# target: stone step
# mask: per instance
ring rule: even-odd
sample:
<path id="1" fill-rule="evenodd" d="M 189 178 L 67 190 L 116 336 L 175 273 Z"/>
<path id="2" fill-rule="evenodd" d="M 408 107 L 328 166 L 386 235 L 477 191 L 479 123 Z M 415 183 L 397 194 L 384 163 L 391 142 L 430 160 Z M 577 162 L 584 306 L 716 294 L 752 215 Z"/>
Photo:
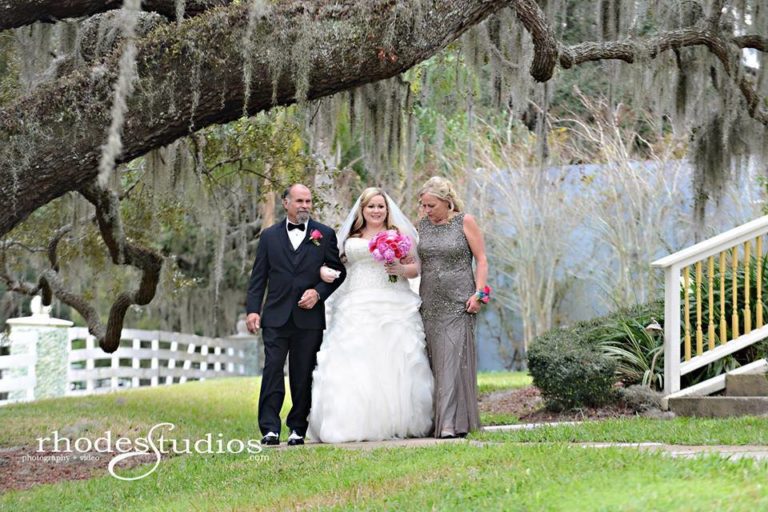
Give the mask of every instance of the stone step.
<path id="1" fill-rule="evenodd" d="M 688 397 L 669 398 L 668 405 L 670 410 L 679 416 L 712 417 L 758 416 L 768 415 L 768 397 L 764 396 L 707 396 L 697 397 Z"/>
<path id="2" fill-rule="evenodd" d="M 730 374 L 726 375 L 726 396 L 739 397 L 768 397 L 768 375 L 764 373 L 748 373 L 744 374 Z"/>

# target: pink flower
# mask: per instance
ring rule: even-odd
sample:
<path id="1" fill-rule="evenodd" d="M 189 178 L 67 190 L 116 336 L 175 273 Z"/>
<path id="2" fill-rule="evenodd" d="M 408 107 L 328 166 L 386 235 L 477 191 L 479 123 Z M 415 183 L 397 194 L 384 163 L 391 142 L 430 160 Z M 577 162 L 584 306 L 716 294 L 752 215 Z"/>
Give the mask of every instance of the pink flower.
<path id="1" fill-rule="evenodd" d="M 412 247 L 412 240 L 407 236 L 402 234 L 395 230 L 389 230 L 378 233 L 369 243 L 369 250 L 375 260 L 380 262 L 391 263 L 396 260 L 400 260 L 406 256 Z M 388 279 L 392 282 L 397 282 L 397 276 L 390 275 Z"/>
<path id="2" fill-rule="evenodd" d="M 310 239 L 316 246 L 320 246 L 320 241 L 323 237 L 321 232 L 319 230 L 315 229 L 310 233 Z"/>
<path id="3" fill-rule="evenodd" d="M 486 304 L 489 302 L 492 289 L 490 286 L 486 285 L 482 290 L 478 290 L 475 294 L 482 303 Z"/>

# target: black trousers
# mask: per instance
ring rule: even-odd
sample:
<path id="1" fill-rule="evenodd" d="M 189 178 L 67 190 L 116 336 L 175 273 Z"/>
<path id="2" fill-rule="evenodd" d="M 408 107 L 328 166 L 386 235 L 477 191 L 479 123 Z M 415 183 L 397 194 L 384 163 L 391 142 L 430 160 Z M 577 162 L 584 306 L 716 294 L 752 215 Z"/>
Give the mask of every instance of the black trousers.
<path id="1" fill-rule="evenodd" d="M 289 360 L 289 381 L 292 400 L 292 405 L 286 421 L 288 428 L 303 437 L 306 433 L 311 402 L 312 373 L 316 365 L 317 357 L 323 338 L 323 329 L 299 329 L 291 317 L 286 324 L 278 328 L 265 327 L 262 329 L 265 357 L 258 408 L 258 420 L 262 436 L 269 432 L 280 433 L 281 427 L 280 412 L 285 396 L 284 367 L 287 356 Z"/>

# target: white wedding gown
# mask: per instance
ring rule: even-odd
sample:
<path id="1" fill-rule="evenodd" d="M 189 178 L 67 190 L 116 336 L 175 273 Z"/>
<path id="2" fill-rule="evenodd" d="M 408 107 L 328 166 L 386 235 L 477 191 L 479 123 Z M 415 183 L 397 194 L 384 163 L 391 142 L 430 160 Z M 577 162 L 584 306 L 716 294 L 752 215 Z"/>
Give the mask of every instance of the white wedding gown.
<path id="1" fill-rule="evenodd" d="M 330 443 L 426 436 L 431 431 L 433 379 L 426 352 L 424 328 L 419 311 L 421 298 L 409 288 L 408 280 L 400 276 L 395 284 L 390 282 L 382 262 L 376 262 L 368 251 L 368 240 L 350 237 L 346 242 L 347 278 L 331 298 L 332 317 L 319 353 L 317 366 L 313 374 L 312 404 L 309 420 L 309 438 Z"/>

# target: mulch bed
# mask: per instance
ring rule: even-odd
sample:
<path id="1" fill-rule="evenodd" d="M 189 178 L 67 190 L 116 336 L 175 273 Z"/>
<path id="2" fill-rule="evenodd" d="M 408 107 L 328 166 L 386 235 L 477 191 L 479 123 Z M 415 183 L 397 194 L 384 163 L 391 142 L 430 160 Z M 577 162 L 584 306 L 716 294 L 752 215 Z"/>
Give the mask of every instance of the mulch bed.
<path id="1" fill-rule="evenodd" d="M 39 452 L 31 445 L 22 447 L 0 448 L 0 494 L 13 490 L 26 489 L 39 484 L 53 483 L 68 480 L 79 480 L 108 475 L 107 467 L 112 458 L 117 453 L 90 451 L 82 453 L 59 453 L 47 451 Z M 117 464 L 116 472 L 119 476 L 123 470 L 142 464 L 150 463 L 156 460 L 152 453 L 130 458 Z"/>
<path id="2" fill-rule="evenodd" d="M 596 420 L 635 416 L 637 412 L 623 404 L 618 404 L 597 408 L 585 408 L 571 411 L 559 412 L 554 412 L 546 410 L 539 391 L 536 387 L 531 386 L 509 391 L 500 391 L 481 396 L 479 400 L 479 407 L 481 412 L 500 414 L 510 414 L 516 416 L 523 423 L 558 422 L 569 421 Z"/>

